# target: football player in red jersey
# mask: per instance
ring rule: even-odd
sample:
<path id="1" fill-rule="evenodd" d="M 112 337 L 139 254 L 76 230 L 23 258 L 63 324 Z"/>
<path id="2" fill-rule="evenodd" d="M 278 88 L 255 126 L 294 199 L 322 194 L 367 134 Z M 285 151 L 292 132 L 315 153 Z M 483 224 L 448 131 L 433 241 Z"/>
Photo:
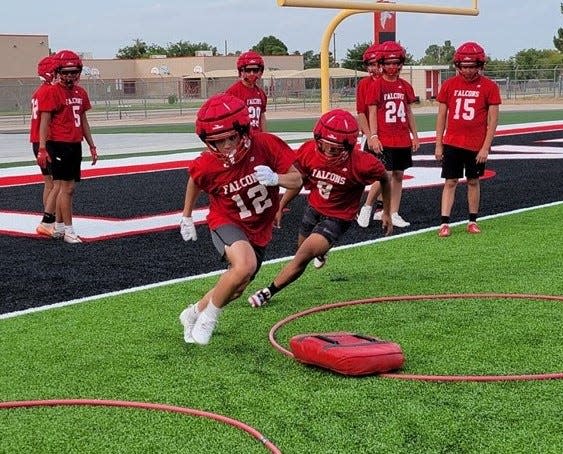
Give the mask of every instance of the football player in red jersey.
<path id="1" fill-rule="evenodd" d="M 442 85 L 437 98 L 439 106 L 436 124 L 436 137 L 435 158 L 442 162 L 442 176 L 445 180 L 441 201 L 441 224 L 438 234 L 441 238 L 450 236 L 451 230 L 449 226 L 451 210 L 454 202 L 457 184 L 464 172 L 467 179 L 467 193 L 469 217 L 467 232 L 472 234 L 481 233 L 477 223 L 477 219 L 480 202 L 480 186 L 479 179 L 484 173 L 489 151 L 498 125 L 499 106 L 501 102 L 500 91 L 496 83 L 482 74 L 486 59 L 485 50 L 476 42 L 467 42 L 460 45 L 454 55 L 454 61 L 458 74 L 445 81 Z"/>
<path id="2" fill-rule="evenodd" d="M 374 155 L 362 151 L 357 144 L 359 129 L 357 121 L 349 112 L 339 109 L 334 109 L 322 115 L 314 128 L 314 139 L 306 142 L 299 148 L 296 165 L 301 173 L 306 188 L 310 190 L 308 197 L 308 205 L 304 213 L 300 227 L 295 256 L 279 273 L 269 286 L 251 295 L 248 300 L 252 307 L 259 307 L 265 304 L 278 292 L 301 276 L 310 262 L 314 261 L 315 268 L 320 268 L 325 264 L 328 251 L 351 226 L 356 216 L 365 187 L 377 181 L 381 183 L 384 206 L 382 219 L 385 235 L 391 234 L 393 229 L 389 211 L 390 203 L 390 191 L 389 178 L 382 163 Z M 282 198 L 277 214 L 278 224 L 281 220 L 282 211 L 299 192 L 299 188 L 286 191 Z"/>
<path id="3" fill-rule="evenodd" d="M 358 82 L 356 90 L 356 108 L 358 124 L 362 133 L 366 140 L 371 136 L 371 132 L 369 128 L 369 106 L 367 103 L 371 85 L 380 75 L 380 66 L 378 62 L 379 53 L 379 44 L 373 44 L 367 48 L 363 54 L 363 62 L 369 75 L 364 77 Z"/>
<path id="4" fill-rule="evenodd" d="M 369 148 L 382 155 L 386 168 L 390 175 L 391 183 L 391 214 L 393 225 L 402 228 L 411 225 L 399 215 L 399 211 L 402 193 L 404 170 L 412 166 L 412 152 L 418 151 L 419 143 L 415 119 L 410 105 L 416 100 L 413 88 L 408 82 L 399 76 L 406 57 L 406 50 L 398 43 L 390 41 L 380 45 L 378 51 L 378 61 L 382 69 L 381 76 L 370 87 L 371 91 L 368 95 L 369 113 L 369 127 L 371 134 L 368 139 Z M 378 185 L 374 185 L 370 190 L 365 203 L 358 217 L 359 226 L 368 227 L 372 207 L 380 191 Z M 381 213 L 376 211 L 374 218 L 379 220 Z"/>
<path id="5" fill-rule="evenodd" d="M 36 232 L 41 235 L 52 237 L 54 231 L 55 215 L 55 203 L 57 194 L 54 189 L 51 166 L 47 161 L 46 150 L 42 148 L 42 155 L 39 156 L 41 110 L 40 108 L 48 97 L 48 93 L 55 76 L 55 60 L 50 56 L 46 56 L 39 61 L 37 69 L 37 73 L 42 81 L 41 85 L 36 89 L 32 96 L 31 101 L 30 141 L 32 144 L 32 150 L 37 161 L 41 163 L 40 168 L 44 181 L 44 186 L 42 199 L 43 201 L 44 212 L 42 220 L 36 228 Z"/>
<path id="6" fill-rule="evenodd" d="M 92 107 L 87 93 L 78 83 L 83 66 L 80 57 L 71 50 L 61 50 L 53 56 L 58 82 L 51 87 L 49 101 L 40 106 L 41 116 L 38 162 L 40 157 L 51 163 L 54 185 L 57 192 L 56 207 L 56 219 L 54 237 L 63 238 L 65 242 L 73 244 L 82 242 L 74 230 L 72 222 L 72 214 L 73 196 L 76 182 L 80 181 L 81 173 L 82 149 L 82 140 L 86 140 L 89 146 L 93 166 L 97 161 L 97 151 L 91 133 L 86 113 Z"/>
<path id="7" fill-rule="evenodd" d="M 183 214 L 180 225 L 181 235 L 185 241 L 197 240 L 197 233 L 191 216 L 197 198 L 202 190 L 209 196 L 209 211 L 207 220 L 214 246 L 228 265 L 227 271 L 223 273 L 214 287 L 210 290 L 195 304 L 189 306 L 179 316 L 184 329 L 184 340 L 188 343 L 207 344 L 210 340 L 218 318 L 224 306 L 239 296 L 259 270 L 267 244 L 271 241 L 275 217 L 280 203 L 279 186 L 289 189 L 299 188 L 303 181 L 293 163 L 296 157 L 295 152 L 283 141 L 275 135 L 263 132 L 250 132 L 250 119 L 247 107 L 239 98 L 220 92 L 206 101 L 197 113 L 196 132 L 207 147 L 190 165 Z"/>
<path id="8" fill-rule="evenodd" d="M 262 76 L 264 69 L 264 61 L 261 55 L 253 51 L 248 51 L 241 54 L 237 59 L 236 63 L 239 75 L 239 80 L 229 87 L 225 92 L 241 99 L 246 104 L 248 108 L 251 124 L 250 122 L 251 130 L 266 131 L 266 120 L 267 96 L 263 89 L 258 86 L 258 82 Z"/>

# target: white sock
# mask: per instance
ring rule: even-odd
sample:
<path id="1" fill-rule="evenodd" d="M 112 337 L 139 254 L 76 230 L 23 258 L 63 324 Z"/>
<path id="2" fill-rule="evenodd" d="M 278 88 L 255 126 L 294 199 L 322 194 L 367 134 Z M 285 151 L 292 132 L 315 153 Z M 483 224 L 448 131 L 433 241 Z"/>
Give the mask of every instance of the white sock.
<path id="1" fill-rule="evenodd" d="M 55 222 L 55 230 L 59 232 L 63 232 L 64 230 L 64 223 L 59 222 Z"/>
<path id="2" fill-rule="evenodd" d="M 65 233 L 72 234 L 74 234 L 73 224 L 67 225 L 65 223 L 64 228 Z"/>
<path id="3" fill-rule="evenodd" d="M 204 310 L 203 313 L 205 313 L 208 318 L 212 320 L 217 320 L 219 316 L 222 311 L 222 308 L 218 308 L 213 304 L 212 300 L 210 300 L 207 306 Z"/>

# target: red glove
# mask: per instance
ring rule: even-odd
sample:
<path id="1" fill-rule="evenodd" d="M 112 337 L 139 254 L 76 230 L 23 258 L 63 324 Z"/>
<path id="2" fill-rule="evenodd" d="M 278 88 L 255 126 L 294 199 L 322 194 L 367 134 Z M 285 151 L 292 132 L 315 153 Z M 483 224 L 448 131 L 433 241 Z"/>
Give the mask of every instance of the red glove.
<path id="1" fill-rule="evenodd" d="M 42 168 L 46 168 L 47 164 L 51 162 L 51 158 L 47 152 L 46 148 L 39 148 L 37 158 L 37 164 Z"/>

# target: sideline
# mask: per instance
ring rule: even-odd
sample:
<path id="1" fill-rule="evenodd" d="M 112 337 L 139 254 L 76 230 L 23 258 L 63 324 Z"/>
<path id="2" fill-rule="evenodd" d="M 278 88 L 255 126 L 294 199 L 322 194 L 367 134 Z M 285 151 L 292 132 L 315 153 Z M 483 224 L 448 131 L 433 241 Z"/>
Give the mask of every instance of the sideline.
<path id="1" fill-rule="evenodd" d="M 135 133 L 125 133 L 121 134 L 100 134 L 96 136 L 95 141 L 100 153 L 97 167 L 110 165 L 116 158 L 127 159 L 146 158 L 158 155 L 160 159 L 168 159 L 163 153 L 177 152 L 177 155 L 189 156 L 191 151 L 193 155 L 199 155 L 203 148 L 201 141 L 195 133 L 161 133 L 157 134 Z M 33 161 L 28 134 L 0 134 L 0 167 L 7 166 L 21 168 L 27 167 L 28 171 L 40 176 L 37 166 Z M 557 130 L 563 129 L 563 120 L 551 120 L 549 121 L 499 125 L 497 129 L 496 136 Z M 292 148 L 296 148 L 304 141 L 312 138 L 312 132 L 278 132 L 272 133 L 289 142 Z M 435 131 L 419 131 L 419 137 L 422 143 L 432 143 L 435 139 Z M 85 161 L 88 156 L 84 153 Z M 3 169 L 3 173 L 9 169 Z"/>
<path id="2" fill-rule="evenodd" d="M 69 306 L 77 304 L 100 300 L 104 298 L 123 295 L 127 294 L 195 280 L 218 275 L 224 273 L 224 268 L 213 272 L 165 281 L 102 294 L 92 296 L 53 304 L 4 314 L 0 314 L 0 320 L 3 320 L 25 315 Z M 439 226 L 435 226 L 405 233 L 347 245 L 337 246 L 331 250 L 341 250 L 379 243 L 437 230 Z M 555 206 L 563 204 L 563 200 L 560 201 L 511 211 L 481 217 L 480 220 L 492 219 Z M 292 256 L 288 256 L 266 261 L 263 265 L 272 264 L 290 260 Z M 449 224 L 455 226 L 465 224 L 467 220 Z"/>

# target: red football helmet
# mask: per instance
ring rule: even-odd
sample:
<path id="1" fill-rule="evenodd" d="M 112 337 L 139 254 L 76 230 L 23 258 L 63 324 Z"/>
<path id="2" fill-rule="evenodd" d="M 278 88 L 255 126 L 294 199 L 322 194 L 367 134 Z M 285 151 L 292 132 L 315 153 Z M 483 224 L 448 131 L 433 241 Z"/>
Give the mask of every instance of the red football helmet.
<path id="1" fill-rule="evenodd" d="M 80 57 L 72 51 L 68 50 L 61 50 L 54 55 L 53 57 L 56 62 L 56 72 L 59 76 L 60 82 L 68 88 L 71 89 L 79 79 L 83 66 Z"/>
<path id="2" fill-rule="evenodd" d="M 370 60 L 378 60 L 380 55 L 379 54 L 380 45 L 378 44 L 373 44 L 367 48 L 363 54 L 363 62 L 366 66 Z"/>
<path id="3" fill-rule="evenodd" d="M 387 41 L 379 45 L 379 51 L 378 62 L 382 63 L 386 60 L 399 60 L 400 64 L 404 64 L 406 57 L 406 51 L 399 43 L 392 41 Z"/>
<path id="4" fill-rule="evenodd" d="M 263 71 L 265 66 L 264 61 L 261 55 L 254 51 L 248 51 L 241 54 L 238 58 L 236 64 L 240 75 L 243 68 L 247 66 L 258 66 Z"/>
<path id="5" fill-rule="evenodd" d="M 51 83 L 55 76 L 56 66 L 57 62 L 55 60 L 52 56 L 47 56 L 43 58 L 38 62 L 37 73 L 41 79 L 46 82 Z"/>
<path id="6" fill-rule="evenodd" d="M 255 85 L 258 80 L 261 76 L 264 70 L 264 61 L 260 54 L 254 51 L 248 51 L 243 53 L 238 57 L 237 62 L 237 68 L 239 73 L 239 77 L 243 77 L 243 80 L 249 85 Z M 248 72 L 243 70 L 247 67 L 251 67 L 255 70 L 249 69 Z M 258 68 L 256 71 L 256 67 Z"/>
<path id="7" fill-rule="evenodd" d="M 373 44 L 366 49 L 363 54 L 362 60 L 368 71 L 372 76 L 376 76 L 380 74 L 380 64 L 375 64 L 369 65 L 375 61 L 377 63 L 379 55 L 379 44 Z"/>
<path id="8" fill-rule="evenodd" d="M 465 42 L 459 46 L 456 50 L 454 54 L 454 64 L 457 68 L 463 63 L 469 63 L 474 64 L 479 67 L 483 67 L 485 63 L 486 59 L 485 51 L 478 43 L 474 42 Z"/>
<path id="9" fill-rule="evenodd" d="M 346 160 L 357 143 L 359 128 L 356 118 L 347 111 L 340 109 L 333 109 L 320 117 L 315 126 L 313 131 L 314 137 L 317 142 L 319 152 L 331 163 L 340 163 Z"/>
<path id="10" fill-rule="evenodd" d="M 246 153 L 250 145 L 250 121 L 248 109 L 244 102 L 238 98 L 225 93 L 218 93 L 207 100 L 201 107 L 198 112 L 195 125 L 195 132 L 200 138 L 217 157 L 224 161 L 225 165 L 232 165 L 237 163 Z M 227 152 L 220 151 L 214 143 L 214 141 L 220 140 L 230 137 L 234 132 L 238 133 L 240 139 L 235 149 Z"/>
<path id="11" fill-rule="evenodd" d="M 73 69 L 77 69 L 81 71 L 83 67 L 82 61 L 78 55 L 72 51 L 68 50 L 61 50 L 53 56 L 57 63 L 57 71 L 59 72 L 62 70 L 67 69 L 71 70 Z"/>

